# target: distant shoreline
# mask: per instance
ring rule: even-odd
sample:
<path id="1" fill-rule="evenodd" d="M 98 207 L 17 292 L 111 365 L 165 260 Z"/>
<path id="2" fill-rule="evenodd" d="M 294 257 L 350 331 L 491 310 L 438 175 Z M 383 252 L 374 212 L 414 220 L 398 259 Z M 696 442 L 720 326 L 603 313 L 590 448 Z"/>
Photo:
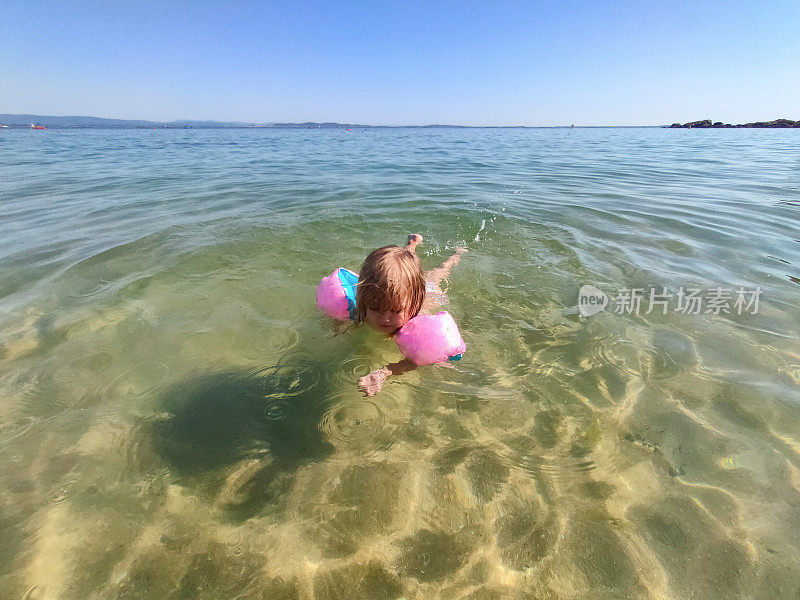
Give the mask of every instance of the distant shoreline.
<path id="1" fill-rule="evenodd" d="M 404 128 L 427 129 L 508 129 L 637 128 L 800 128 L 800 122 L 787 119 L 733 125 L 709 120 L 695 121 L 682 124 L 676 123 L 669 125 L 480 125 L 460 125 L 438 124 L 416 125 L 371 125 L 330 122 L 273 123 L 225 122 L 212 121 L 182 120 L 164 122 L 137 120 L 109 119 L 97 117 L 71 116 L 54 116 L 23 114 L 0 114 L 0 125 L 4 129 L 31 129 L 34 124 L 43 126 L 48 129 L 241 129 L 332 129 L 336 130 L 369 129 L 395 129 Z"/>
<path id="2" fill-rule="evenodd" d="M 343 130 L 347 131 L 354 130 L 411 129 L 554 129 L 654 129 L 666 127 L 657 125 L 623 125 L 617 126 L 611 125 L 605 126 L 601 125 L 579 126 L 496 126 L 480 125 L 472 126 L 450 125 L 345 125 L 323 126 L 283 124 L 245 126 L 229 125 L 210 126 L 166 125 L 153 127 L 141 126 L 97 125 L 48 125 L 46 121 L 41 121 L 45 129 L 78 131 L 83 130 L 229 130 Z M 5 127 L 10 130 L 31 130 L 31 125 L 18 125 L 12 124 Z"/>
<path id="3" fill-rule="evenodd" d="M 448 129 L 527 129 L 552 128 L 659 127 L 646 125 L 626 126 L 603 126 L 547 125 L 536 126 L 528 125 L 462 125 L 440 124 L 412 125 L 372 125 L 331 122 L 304 122 L 300 123 L 284 122 L 265 123 L 182 120 L 163 122 L 136 120 L 109 119 L 97 117 L 71 116 L 54 116 L 23 114 L 0 114 L 0 124 L 15 129 L 31 129 L 32 124 L 39 124 L 51 129 L 345 129 L 384 129 L 389 128 Z"/>

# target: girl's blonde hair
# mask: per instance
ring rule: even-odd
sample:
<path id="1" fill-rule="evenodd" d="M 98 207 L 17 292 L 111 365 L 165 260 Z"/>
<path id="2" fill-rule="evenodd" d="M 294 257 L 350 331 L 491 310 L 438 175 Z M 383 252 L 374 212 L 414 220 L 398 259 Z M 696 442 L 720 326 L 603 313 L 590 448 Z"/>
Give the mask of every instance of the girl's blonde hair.
<path id="1" fill-rule="evenodd" d="M 420 260 L 414 253 L 398 246 L 386 246 L 375 250 L 368 255 L 361 268 L 357 287 L 355 320 L 362 323 L 368 310 L 398 312 L 409 310 L 409 318 L 416 316 L 421 310 L 425 292 L 425 282 Z"/>

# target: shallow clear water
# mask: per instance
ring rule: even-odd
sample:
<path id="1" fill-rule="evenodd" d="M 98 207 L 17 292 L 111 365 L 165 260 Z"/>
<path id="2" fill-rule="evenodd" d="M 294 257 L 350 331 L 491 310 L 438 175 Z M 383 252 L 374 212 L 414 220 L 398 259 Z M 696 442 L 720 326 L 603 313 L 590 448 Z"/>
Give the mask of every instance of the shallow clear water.
<path id="1" fill-rule="evenodd" d="M 0 584 L 3 598 L 796 598 L 800 592 L 800 139 L 795 131 L 618 129 L 456 130 L 388 129 L 343 131 L 3 131 L 0 140 Z M 403 241 L 411 231 L 424 234 L 423 265 L 433 268 L 461 243 L 470 250 L 448 280 L 449 309 L 461 326 L 468 353 L 454 368 L 426 367 L 389 382 L 375 399 L 360 396 L 357 377 L 400 357 L 392 343 L 362 327 L 337 334 L 313 303 L 317 280 L 339 265 L 357 269 L 371 248 Z M 675 309 L 616 314 L 622 288 L 761 289 L 759 310 L 693 314 Z M 612 298 L 605 311 L 583 318 L 578 309 L 578 290 L 591 283 Z"/>

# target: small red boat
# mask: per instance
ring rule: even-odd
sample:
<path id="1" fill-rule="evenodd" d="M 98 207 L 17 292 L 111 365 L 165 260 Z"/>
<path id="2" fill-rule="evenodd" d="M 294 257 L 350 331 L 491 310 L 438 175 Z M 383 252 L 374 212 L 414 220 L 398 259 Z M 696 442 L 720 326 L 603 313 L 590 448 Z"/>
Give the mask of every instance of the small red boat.
<path id="1" fill-rule="evenodd" d="M 32 124 L 31 127 L 33 129 L 40 130 L 44 130 L 48 129 L 47 127 L 39 124 Z"/>

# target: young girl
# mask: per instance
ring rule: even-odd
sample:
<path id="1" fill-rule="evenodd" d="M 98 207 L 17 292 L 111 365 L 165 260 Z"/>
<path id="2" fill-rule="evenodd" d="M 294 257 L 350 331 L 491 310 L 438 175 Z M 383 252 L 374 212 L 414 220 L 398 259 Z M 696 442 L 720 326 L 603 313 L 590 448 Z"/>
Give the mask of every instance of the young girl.
<path id="1" fill-rule="evenodd" d="M 355 319 L 390 337 L 410 319 L 448 302 L 447 297 L 440 287 L 441 281 L 449 276 L 451 268 L 458 264 L 463 253 L 467 252 L 466 248 L 460 248 L 438 268 L 424 273 L 414 249 L 424 240 L 420 234 L 411 234 L 406 247 L 388 246 L 375 250 L 366 258 L 359 273 L 356 295 Z M 407 358 L 372 372 L 358 380 L 358 387 L 370 398 L 378 393 L 386 379 L 415 369 L 416 365 Z"/>

